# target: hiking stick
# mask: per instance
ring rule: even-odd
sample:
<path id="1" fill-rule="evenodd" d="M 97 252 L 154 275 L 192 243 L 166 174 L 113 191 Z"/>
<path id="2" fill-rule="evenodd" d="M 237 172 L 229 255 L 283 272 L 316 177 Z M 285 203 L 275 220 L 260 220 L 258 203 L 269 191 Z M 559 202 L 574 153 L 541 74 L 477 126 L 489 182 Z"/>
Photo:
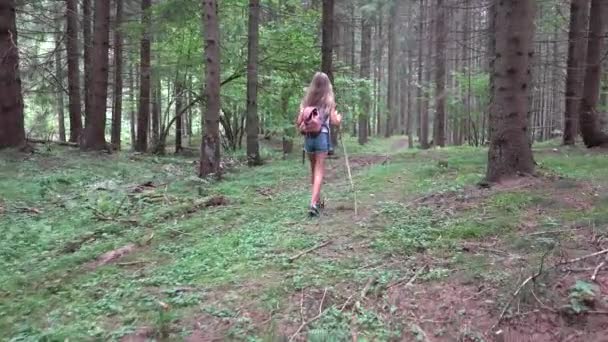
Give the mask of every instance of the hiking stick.
<path id="1" fill-rule="evenodd" d="M 339 132 L 339 139 L 343 148 L 344 155 L 345 159 L 345 163 L 347 170 L 350 183 L 352 192 L 353 192 L 354 202 L 354 208 L 355 216 L 358 216 L 357 198 L 351 170 L 348 156 L 345 144 L 342 138 L 341 132 Z"/>

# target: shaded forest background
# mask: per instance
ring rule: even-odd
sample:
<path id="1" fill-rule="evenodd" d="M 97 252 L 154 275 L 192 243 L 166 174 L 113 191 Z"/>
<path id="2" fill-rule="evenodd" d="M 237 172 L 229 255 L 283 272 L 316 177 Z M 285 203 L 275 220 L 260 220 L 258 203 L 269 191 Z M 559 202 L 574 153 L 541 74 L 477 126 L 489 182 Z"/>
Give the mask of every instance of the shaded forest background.
<path id="1" fill-rule="evenodd" d="M 483 145 L 488 142 L 489 122 L 491 39 L 489 1 L 327 1 L 333 8 L 333 20 L 322 24 L 322 2 L 279 0 L 258 2 L 259 54 L 257 58 L 258 89 L 256 101 L 260 135 L 284 138 L 287 152 L 292 148 L 289 141 L 296 137 L 292 122 L 304 89 L 313 73 L 321 67 L 322 52 L 333 54 L 330 70 L 334 80 L 340 111 L 347 114 L 343 131 L 359 137 L 362 144 L 371 136 L 409 135 L 411 145 Z M 148 1 L 114 0 L 98 8 L 92 0 L 44 1 L 17 2 L 17 28 L 19 36 L 20 69 L 23 87 L 26 135 L 30 139 L 79 142 L 88 119 L 94 120 L 91 95 L 98 90 L 92 80 L 93 73 L 107 73 L 107 97 L 102 106 L 107 116 L 100 121 L 106 141 L 115 149 L 133 148 L 137 150 L 160 153 L 198 147 L 204 124 L 205 102 L 205 65 L 201 1 L 187 0 Z M 571 4 L 566 1 L 537 1 L 534 44 L 529 135 L 533 141 L 542 141 L 563 135 Z M 251 6 L 245 1 L 226 0 L 218 6 L 221 77 L 221 110 L 219 116 L 221 144 L 225 152 L 240 149 L 246 136 L 248 43 L 251 37 L 247 22 Z M 96 9 L 109 15 L 108 50 L 97 51 L 93 35 Z M 608 73 L 603 73 L 598 112 L 605 112 L 608 105 Z M 323 27 L 331 29 L 329 52 L 321 48 Z"/>

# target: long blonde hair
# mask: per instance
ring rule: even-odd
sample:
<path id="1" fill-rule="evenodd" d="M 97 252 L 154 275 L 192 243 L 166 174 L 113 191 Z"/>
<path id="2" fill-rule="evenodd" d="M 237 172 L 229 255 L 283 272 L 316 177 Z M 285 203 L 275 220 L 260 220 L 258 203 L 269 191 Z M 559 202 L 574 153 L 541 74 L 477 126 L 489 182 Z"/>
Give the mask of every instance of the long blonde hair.
<path id="1" fill-rule="evenodd" d="M 324 108 L 329 111 L 332 111 L 336 105 L 332 84 L 328 76 L 322 72 L 316 72 L 301 103 L 301 109 L 311 106 Z"/>

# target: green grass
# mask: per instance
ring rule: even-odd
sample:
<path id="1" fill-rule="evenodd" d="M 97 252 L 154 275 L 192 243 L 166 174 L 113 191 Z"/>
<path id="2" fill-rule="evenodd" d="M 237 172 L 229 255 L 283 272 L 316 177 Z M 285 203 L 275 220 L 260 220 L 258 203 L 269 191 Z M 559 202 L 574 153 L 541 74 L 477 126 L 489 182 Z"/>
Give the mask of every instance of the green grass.
<path id="1" fill-rule="evenodd" d="M 373 140 L 363 148 L 352 139 L 345 140 L 352 156 L 378 154 L 391 157 L 387 163 L 362 168 L 353 164 L 361 217 L 355 218 L 351 210 L 336 211 L 337 204 L 353 205 L 348 177 L 342 176 L 343 159 L 329 162 L 338 174 L 325 188 L 332 214 L 313 222 L 304 216 L 308 198 L 308 166 L 301 165 L 299 152 L 284 161 L 276 151 L 264 149 L 268 163 L 252 170 L 242 166 L 226 174 L 221 182 L 201 180 L 196 177 L 193 160 L 177 157 L 142 156 L 125 153 L 110 155 L 88 154 L 56 147 L 28 156 L 7 152 L 0 153 L 0 230 L 4 233 L 0 248 L 0 340 L 113 340 L 146 325 L 177 340 L 193 326 L 187 322 L 206 313 L 214 317 L 230 316 L 237 322 L 229 333 L 232 339 L 262 338 L 274 331 L 259 331 L 239 309 L 245 302 L 266 312 L 284 312 L 290 307 L 288 299 L 303 289 L 328 288 L 334 293 L 344 282 L 361 287 L 371 278 L 377 279 L 374 287 L 378 292 L 389 283 L 410 274 L 417 254 L 424 250 L 452 257 L 460 241 L 513 236 L 521 217 L 532 207 L 548 205 L 544 194 L 522 191 L 497 193 L 483 199 L 478 206 L 456 212 L 442 211 L 429 206 L 410 206 L 411 200 L 430 194 L 458 192 L 484 178 L 486 151 L 468 147 L 423 151 L 398 147 L 402 136 L 389 140 Z M 372 308 L 360 308 L 355 317 L 338 311 L 338 302 L 332 302 L 332 309 L 311 327 L 310 340 L 323 340 L 323 336 L 348 336 L 351 323 L 359 326 L 362 338 L 384 340 L 403 331 L 403 326 L 385 320 Z M 608 164 L 608 158 L 600 154 L 581 155 L 567 152 L 537 154 L 542 167 L 558 174 L 581 180 L 608 181 L 604 171 Z M 138 248 L 117 263 L 90 270 L 84 266 L 105 252 L 132 243 Z M 598 225 L 608 224 L 608 199 L 599 196 L 596 207 L 576 219 L 590 219 Z M 323 241 L 333 240 L 334 244 L 289 263 L 288 258 Z M 437 266 L 422 276 L 420 281 L 442 281 L 450 270 Z M 225 196 L 228 205 L 205 208 L 200 204 L 215 196 Z M 407 260 L 398 267 L 364 267 L 396 258 Z M 152 181 L 157 187 L 146 193 L 132 192 L 134 186 Z M 568 220 L 567 213 L 551 216 L 546 220 Z M 159 302 L 169 303 L 171 310 L 164 312 Z M 351 248 L 367 245 L 360 254 Z M 454 258 L 451 262 L 470 262 Z"/>

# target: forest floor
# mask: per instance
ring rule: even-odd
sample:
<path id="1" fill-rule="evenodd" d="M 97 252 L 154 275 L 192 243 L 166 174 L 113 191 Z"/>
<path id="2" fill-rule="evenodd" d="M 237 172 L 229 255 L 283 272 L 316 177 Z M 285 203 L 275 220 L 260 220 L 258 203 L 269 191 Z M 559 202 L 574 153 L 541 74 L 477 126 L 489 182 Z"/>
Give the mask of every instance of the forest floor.
<path id="1" fill-rule="evenodd" d="M 321 219 L 306 218 L 309 189 L 308 166 L 302 165 L 299 152 L 285 161 L 271 145 L 265 146 L 266 165 L 253 169 L 244 168 L 237 157 L 227 162 L 228 171 L 221 182 L 202 181 L 195 176 L 196 158 L 145 156 L 127 152 L 113 155 L 82 153 L 72 148 L 38 146 L 38 152 L 29 156 L 5 151 L 0 154 L 0 340 L 14 341 L 105 340 L 144 341 L 149 339 L 199 341 L 232 340 L 265 341 L 287 340 L 330 341 L 606 341 L 608 318 L 608 232 L 608 153 L 546 144 L 534 147 L 539 177 L 522 179 L 488 189 L 477 186 L 485 171 L 486 151 L 467 147 L 409 151 L 402 139 L 373 141 L 364 148 L 348 141 L 358 204 L 357 216 L 343 158 L 328 161 L 331 169 L 324 192 L 327 206 Z"/>

